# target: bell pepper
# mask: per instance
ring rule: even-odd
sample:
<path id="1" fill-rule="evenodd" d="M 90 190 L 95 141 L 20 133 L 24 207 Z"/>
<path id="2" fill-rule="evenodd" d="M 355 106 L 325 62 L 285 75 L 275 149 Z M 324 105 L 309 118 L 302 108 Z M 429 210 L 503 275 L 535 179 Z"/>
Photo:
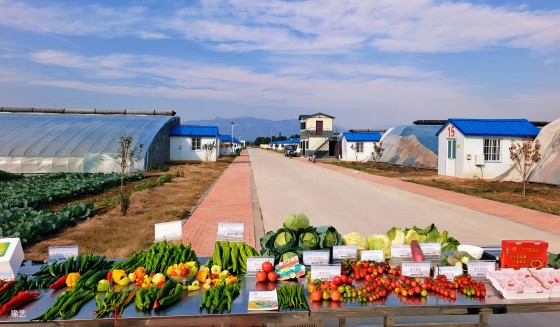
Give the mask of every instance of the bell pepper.
<path id="1" fill-rule="evenodd" d="M 143 280 L 144 277 L 147 273 L 146 269 L 143 267 L 138 267 L 134 272 L 134 273 L 136 276 L 136 280 Z"/>
<path id="2" fill-rule="evenodd" d="M 66 279 L 66 285 L 69 287 L 73 287 L 75 286 L 77 281 L 81 276 L 82 275 L 78 272 L 73 272 L 75 273 L 69 273 Z"/>
<path id="3" fill-rule="evenodd" d="M 122 270 L 113 270 L 112 273 L 112 278 L 115 283 L 119 284 L 119 283 L 123 278 L 127 277 L 126 271 L 121 269 Z"/>
<path id="4" fill-rule="evenodd" d="M 208 267 L 202 266 L 199 270 L 195 279 L 202 283 L 205 283 L 210 271 L 210 270 Z"/>

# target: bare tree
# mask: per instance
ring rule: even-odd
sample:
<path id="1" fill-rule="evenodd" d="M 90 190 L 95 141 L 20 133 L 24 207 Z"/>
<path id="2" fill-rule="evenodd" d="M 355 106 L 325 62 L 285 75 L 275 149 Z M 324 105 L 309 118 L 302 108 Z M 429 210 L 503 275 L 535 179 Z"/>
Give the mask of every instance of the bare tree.
<path id="1" fill-rule="evenodd" d="M 118 163 L 121 169 L 120 174 L 121 179 L 120 196 L 121 213 L 124 217 L 126 215 L 130 202 L 130 196 L 127 194 L 125 194 L 124 185 L 124 181 L 127 168 L 133 166 L 135 162 L 141 160 L 141 153 L 143 148 L 143 144 L 139 144 L 136 148 L 132 146 L 133 142 L 133 137 L 131 136 L 122 135 L 120 138 L 119 143 L 120 146 L 119 151 L 115 157 L 116 162 Z"/>
<path id="2" fill-rule="evenodd" d="M 374 142 L 374 151 L 372 154 L 372 158 L 374 162 L 378 162 L 381 158 L 384 150 L 382 143 L 383 142 Z"/>
<path id="3" fill-rule="evenodd" d="M 352 149 L 354 153 L 355 157 L 355 160 L 357 163 L 358 159 L 358 148 L 357 144 L 352 144 L 350 147 L 350 149 Z"/>
<path id="4" fill-rule="evenodd" d="M 528 137 L 521 142 L 522 143 L 512 141 L 512 144 L 509 149 L 510 153 L 510 158 L 514 163 L 514 167 L 519 173 L 523 183 L 523 197 L 526 198 L 526 185 L 530 170 L 541 159 L 540 148 L 540 144 L 538 140 L 534 141 L 531 137 Z"/>
<path id="5" fill-rule="evenodd" d="M 213 152 L 215 151 L 216 147 L 216 143 L 215 141 L 211 143 L 207 143 L 202 146 L 203 151 L 204 149 L 206 161 L 210 161 L 209 160 Z"/>

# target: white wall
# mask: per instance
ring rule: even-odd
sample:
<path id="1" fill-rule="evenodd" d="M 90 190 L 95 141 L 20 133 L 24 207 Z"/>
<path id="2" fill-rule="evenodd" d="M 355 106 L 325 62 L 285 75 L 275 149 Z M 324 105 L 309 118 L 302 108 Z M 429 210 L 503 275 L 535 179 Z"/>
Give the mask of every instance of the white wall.
<path id="1" fill-rule="evenodd" d="M 333 119 L 322 115 L 318 115 L 318 116 L 309 117 L 305 119 L 302 120 L 306 122 L 306 129 L 311 130 L 316 130 L 316 122 L 319 121 L 323 121 L 323 130 L 326 131 L 332 131 L 333 129 Z"/>
<path id="2" fill-rule="evenodd" d="M 457 142 L 455 165 L 455 172 L 454 177 L 471 179 L 476 178 L 487 180 L 495 178 L 509 170 L 514 165 L 509 156 L 509 148 L 512 143 L 512 139 L 517 142 L 522 140 L 522 138 L 502 137 L 486 137 L 489 138 L 496 138 L 501 140 L 501 162 L 492 162 L 484 161 L 484 166 L 476 166 L 475 161 L 476 155 L 484 157 L 484 136 L 465 136 L 455 127 L 453 137 L 449 133 L 448 127 L 452 127 L 452 124 L 448 124 L 444 130 L 438 135 L 438 175 L 447 175 L 447 165 L 453 164 L 453 161 L 447 159 L 447 139 L 455 138 Z"/>
<path id="3" fill-rule="evenodd" d="M 348 142 L 345 137 L 343 137 L 341 147 L 341 160 L 346 161 L 356 161 L 356 154 L 352 148 L 350 147 L 358 142 Z M 359 153 L 358 152 L 357 161 L 368 161 L 373 159 L 372 154 L 374 151 L 374 145 L 376 142 L 371 141 L 367 142 L 363 142 L 364 146 L 363 147 L 363 152 Z"/>
<path id="4" fill-rule="evenodd" d="M 180 136 L 170 136 L 170 161 L 206 161 L 206 152 L 202 148 L 199 150 L 192 150 L 192 146 L 191 143 L 192 137 Z M 201 148 L 205 144 L 211 144 L 212 142 L 216 142 L 216 146 L 219 147 L 219 141 L 217 137 L 213 138 L 205 137 L 201 137 Z M 216 148 L 209 158 L 209 161 L 216 161 L 219 155 L 218 147 Z"/>

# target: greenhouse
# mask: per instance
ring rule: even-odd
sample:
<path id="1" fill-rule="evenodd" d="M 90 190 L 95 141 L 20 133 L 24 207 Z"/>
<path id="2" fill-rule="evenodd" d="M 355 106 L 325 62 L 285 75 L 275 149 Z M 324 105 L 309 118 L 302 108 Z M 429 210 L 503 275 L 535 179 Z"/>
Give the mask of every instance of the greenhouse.
<path id="1" fill-rule="evenodd" d="M 0 113 L 0 169 L 12 173 L 24 173 L 28 174 L 58 172 L 116 172 L 120 170 L 116 157 L 120 147 L 119 143 L 121 136 L 131 136 L 133 140 L 132 147 L 143 145 L 139 158 L 128 171 L 143 171 L 166 163 L 169 159 L 169 131 L 171 127 L 180 124 L 180 117 L 157 115 L 58 114 L 30 113 Z"/>

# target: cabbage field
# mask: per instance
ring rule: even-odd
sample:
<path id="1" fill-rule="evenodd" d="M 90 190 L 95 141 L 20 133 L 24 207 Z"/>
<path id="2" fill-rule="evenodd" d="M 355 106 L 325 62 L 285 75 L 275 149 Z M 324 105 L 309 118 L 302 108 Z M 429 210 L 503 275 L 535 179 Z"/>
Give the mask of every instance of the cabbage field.
<path id="1" fill-rule="evenodd" d="M 31 244 L 39 241 L 61 228 L 74 225 L 79 221 L 91 216 L 93 205 L 89 203 L 81 203 L 68 206 L 57 212 L 36 210 L 37 207 L 43 204 L 69 199 L 76 196 L 99 192 L 107 188 L 120 185 L 120 175 L 115 173 L 111 174 L 99 174 L 55 173 L 24 178 L 0 181 L 0 237 L 19 237 L 23 245 Z M 141 173 L 126 175 L 125 181 L 139 180 L 144 177 Z"/>

